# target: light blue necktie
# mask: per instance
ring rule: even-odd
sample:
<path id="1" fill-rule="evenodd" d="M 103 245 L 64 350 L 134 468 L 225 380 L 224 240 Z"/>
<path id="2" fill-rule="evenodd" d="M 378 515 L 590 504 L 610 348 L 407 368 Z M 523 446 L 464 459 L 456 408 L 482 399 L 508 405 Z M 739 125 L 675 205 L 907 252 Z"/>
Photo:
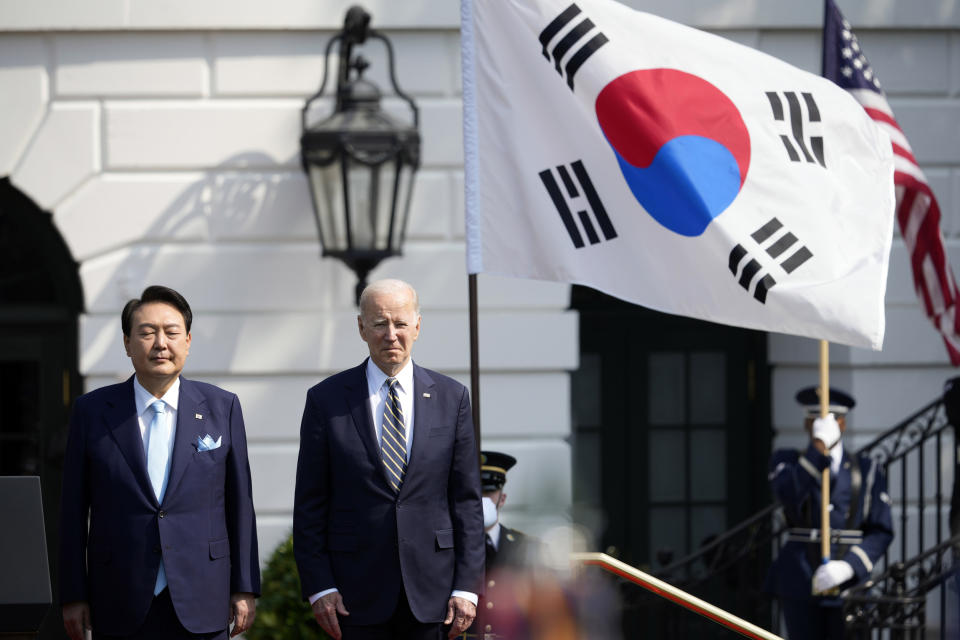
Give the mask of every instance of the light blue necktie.
<path id="1" fill-rule="evenodd" d="M 154 413 L 148 432 L 147 470 L 158 502 L 162 502 L 166 486 L 169 466 L 169 445 L 171 429 L 169 415 L 166 411 L 165 402 L 158 400 L 151 405 Z M 162 557 L 153 595 L 159 594 L 167 584 Z"/>

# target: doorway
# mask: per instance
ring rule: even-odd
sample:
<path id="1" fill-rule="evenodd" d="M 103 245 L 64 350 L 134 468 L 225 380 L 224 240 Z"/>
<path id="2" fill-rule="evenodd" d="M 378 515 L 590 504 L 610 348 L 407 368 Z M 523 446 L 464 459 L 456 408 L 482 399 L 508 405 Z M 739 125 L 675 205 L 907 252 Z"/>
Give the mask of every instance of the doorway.
<path id="1" fill-rule="evenodd" d="M 54 603 L 44 621 L 40 635 L 43 640 L 63 637 L 59 605 L 56 599 L 58 574 L 59 512 L 63 461 L 70 407 L 82 386 L 78 368 L 78 316 L 82 309 L 83 296 L 77 266 L 48 213 L 44 212 L 5 178 L 0 180 L 0 475 L 31 475 L 40 477 L 48 554 Z"/>
<path id="2" fill-rule="evenodd" d="M 664 314 L 618 300 L 586 287 L 574 286 L 571 301 L 580 318 L 580 366 L 571 378 L 574 430 L 574 490 L 575 518 L 593 532 L 597 548 L 641 569 L 655 570 L 694 551 L 702 544 L 770 502 L 765 472 L 771 444 L 770 395 L 765 333 Z"/>

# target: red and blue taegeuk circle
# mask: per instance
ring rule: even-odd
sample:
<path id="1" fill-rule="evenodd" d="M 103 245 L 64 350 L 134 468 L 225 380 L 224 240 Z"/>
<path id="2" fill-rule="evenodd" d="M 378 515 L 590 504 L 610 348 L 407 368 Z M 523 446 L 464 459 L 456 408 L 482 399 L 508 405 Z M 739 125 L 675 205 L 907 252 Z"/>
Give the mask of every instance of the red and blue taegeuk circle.
<path id="1" fill-rule="evenodd" d="M 615 154 L 624 177 L 634 196 L 647 212 L 663 226 L 680 235 L 693 237 L 702 234 L 713 219 L 725 211 L 738 195 L 745 181 L 750 161 L 750 137 L 739 111 L 733 101 L 714 85 L 695 75 L 678 70 L 659 68 L 633 71 L 617 77 L 601 90 L 595 104 L 598 121 Z"/>

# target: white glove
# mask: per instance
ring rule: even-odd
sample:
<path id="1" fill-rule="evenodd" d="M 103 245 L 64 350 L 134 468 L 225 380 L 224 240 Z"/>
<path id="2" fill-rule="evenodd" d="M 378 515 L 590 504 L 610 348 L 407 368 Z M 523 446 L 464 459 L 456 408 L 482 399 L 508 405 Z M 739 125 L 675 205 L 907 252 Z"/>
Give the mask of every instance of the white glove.
<path id="1" fill-rule="evenodd" d="M 854 570 L 848 562 L 840 560 L 831 560 L 817 569 L 813 577 L 813 588 L 815 593 L 823 593 L 847 581 L 855 575 Z"/>
<path id="2" fill-rule="evenodd" d="M 829 413 L 824 417 L 817 418 L 813 421 L 812 430 L 812 438 L 822 441 L 828 449 L 832 448 L 841 439 L 841 433 L 839 425 L 833 413 Z"/>

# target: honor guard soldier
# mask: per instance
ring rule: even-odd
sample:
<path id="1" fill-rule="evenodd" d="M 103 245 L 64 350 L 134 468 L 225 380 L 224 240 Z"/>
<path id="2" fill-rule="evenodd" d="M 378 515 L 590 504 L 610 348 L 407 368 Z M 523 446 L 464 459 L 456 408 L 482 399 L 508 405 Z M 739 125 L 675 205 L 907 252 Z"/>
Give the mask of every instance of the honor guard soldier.
<path id="1" fill-rule="evenodd" d="M 511 583 L 518 573 L 530 567 L 538 546 L 534 539 L 521 532 L 502 525 L 499 520 L 500 512 L 508 495 L 503 491 L 507 471 L 516 464 L 516 459 L 508 454 L 492 451 L 481 451 L 481 484 L 486 546 L 486 575 L 485 592 L 480 598 L 474 623 L 460 638 L 487 640 L 513 640 L 518 630 L 516 616 L 506 613 L 513 610 L 512 602 L 503 602 L 504 597 L 510 601 Z"/>
<path id="2" fill-rule="evenodd" d="M 867 455 L 856 456 L 845 449 L 841 438 L 846 427 L 846 414 L 856 404 L 851 395 L 830 388 L 829 414 L 821 419 L 817 387 L 809 387 L 798 392 L 796 399 L 805 409 L 805 429 L 812 438 L 804 451 L 785 449 L 775 451 L 771 457 L 769 478 L 774 496 L 782 505 L 788 528 L 786 541 L 767 578 L 766 589 L 780 599 L 789 640 L 840 640 L 843 636 L 842 600 L 836 596 L 837 589 L 848 587 L 868 579 L 877 561 L 885 552 L 893 537 L 890 502 L 883 468 Z M 821 473 L 828 466 L 830 470 L 830 561 L 821 558 Z"/>

